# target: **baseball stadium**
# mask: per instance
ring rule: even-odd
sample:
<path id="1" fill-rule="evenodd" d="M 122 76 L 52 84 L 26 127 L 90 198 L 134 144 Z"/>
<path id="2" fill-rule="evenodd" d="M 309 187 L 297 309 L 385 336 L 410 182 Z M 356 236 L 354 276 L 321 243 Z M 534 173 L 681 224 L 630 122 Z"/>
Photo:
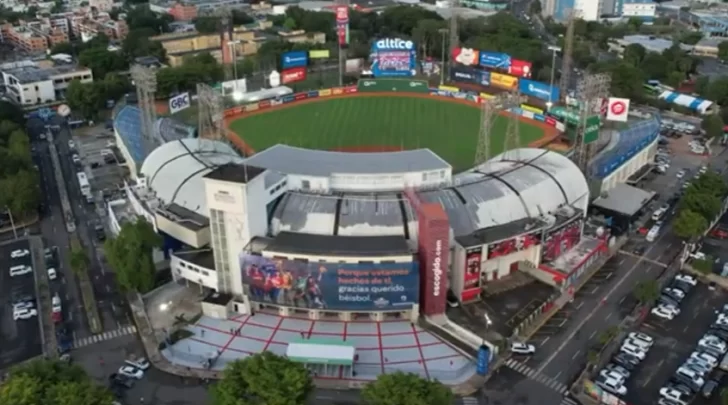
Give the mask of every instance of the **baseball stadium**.
<path id="1" fill-rule="evenodd" d="M 587 177 L 565 154 L 547 148 L 565 132 L 566 124 L 530 106 L 512 107 L 495 115 L 488 130 L 490 159 L 474 165 L 482 119 L 481 106 L 485 95 L 411 79 L 362 79 L 356 85 L 298 92 L 284 86 L 252 92 L 223 112 L 225 139 L 214 139 L 170 117 L 159 118 L 155 128 L 163 144 L 147 152 L 140 136 L 141 112 L 136 105 L 120 106 L 113 121 L 117 143 L 136 177 L 125 185 L 130 210 L 152 222 L 164 240 L 164 252 L 168 252 L 174 279 L 181 284 L 196 285 L 215 296 L 203 305 L 204 318 L 196 325 L 235 321 L 258 329 L 265 344 L 241 343 L 235 349 L 221 344 L 217 355 L 229 361 L 247 353 L 268 350 L 294 357 L 290 350 L 307 351 L 303 363 L 321 366 L 322 377 L 367 381 L 394 370 L 413 372 L 454 386 L 476 373 L 471 353 L 486 351 L 485 368 L 498 347 L 444 317 L 447 301 L 469 302 L 477 299 L 486 284 L 521 270 L 563 291 L 583 265 L 554 266 L 558 259 L 582 245 L 601 252 L 607 243 L 582 234 L 591 194 Z M 656 128 L 648 119 L 630 131 L 608 139 L 594 160 L 597 172 L 603 179 L 624 177 L 623 168 L 635 169 L 630 162 L 656 146 Z M 168 350 L 162 353 L 172 361 L 189 366 L 193 364 Z M 517 122 L 519 139 L 509 142 L 506 135 Z M 110 204 L 109 215 L 111 219 L 124 217 Z M 422 318 L 432 326 L 432 332 L 416 325 Z M 300 337 L 322 338 L 315 343 L 301 343 Z M 355 326 L 366 329 L 357 340 L 352 331 Z M 325 323 L 330 330 L 315 332 Z M 342 355 L 341 345 L 351 348 Z"/>

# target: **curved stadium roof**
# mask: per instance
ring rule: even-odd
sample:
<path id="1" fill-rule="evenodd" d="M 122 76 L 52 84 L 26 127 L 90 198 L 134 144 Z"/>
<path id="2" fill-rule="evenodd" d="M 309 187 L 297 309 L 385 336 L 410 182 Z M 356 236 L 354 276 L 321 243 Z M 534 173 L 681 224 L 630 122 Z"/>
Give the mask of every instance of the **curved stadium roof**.
<path id="1" fill-rule="evenodd" d="M 482 229 L 505 224 L 522 219 L 540 217 L 554 212 L 564 206 L 574 206 L 581 209 L 586 209 L 589 194 L 587 182 L 580 170 L 566 157 L 554 152 L 538 149 L 525 148 L 513 150 L 500 155 L 478 167 L 455 176 L 455 186 L 419 193 L 424 201 L 441 203 L 448 215 L 454 236 L 465 236 Z M 323 195 L 293 192 L 286 194 L 276 208 L 271 225 L 273 234 L 284 231 L 303 233 L 348 236 L 402 235 L 412 234 L 416 229 L 409 206 L 398 193 Z"/>
<path id="2" fill-rule="evenodd" d="M 208 214 L 205 198 L 203 176 L 219 166 L 230 163 L 241 163 L 244 159 L 238 155 L 234 149 L 225 143 L 206 139 L 190 138 L 165 143 L 157 148 L 145 159 L 140 172 L 147 178 L 148 186 L 156 192 L 157 197 L 166 204 L 176 204 L 203 216 L 207 218 Z"/>

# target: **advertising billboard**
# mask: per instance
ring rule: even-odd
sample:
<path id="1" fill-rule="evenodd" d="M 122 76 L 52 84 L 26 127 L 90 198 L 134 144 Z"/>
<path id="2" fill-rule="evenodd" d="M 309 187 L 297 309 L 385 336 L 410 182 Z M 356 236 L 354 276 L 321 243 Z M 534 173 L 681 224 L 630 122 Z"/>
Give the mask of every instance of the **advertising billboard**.
<path id="1" fill-rule="evenodd" d="M 419 277 L 418 266 L 416 262 L 398 263 L 332 263 L 310 262 L 277 258 L 265 258 L 261 256 L 242 253 L 240 259 L 243 281 L 248 287 L 251 301 L 304 308 L 356 311 L 385 310 L 407 310 L 419 302 Z"/>
<path id="2" fill-rule="evenodd" d="M 328 50 L 312 50 L 310 51 L 309 52 L 309 59 L 326 59 L 330 57 L 330 51 Z"/>
<path id="3" fill-rule="evenodd" d="M 307 72 L 305 67 L 298 67 L 294 68 L 288 69 L 282 71 L 280 75 L 281 75 L 281 83 L 286 84 L 298 82 L 305 80 L 307 76 Z"/>
<path id="4" fill-rule="evenodd" d="M 518 86 L 520 92 L 525 95 L 547 101 L 548 102 L 558 102 L 560 95 L 560 91 L 558 87 L 553 87 L 548 84 L 528 79 L 520 78 Z"/>
<path id="5" fill-rule="evenodd" d="M 532 68 L 532 64 L 533 63 L 517 59 L 511 59 L 510 67 L 509 65 L 508 69 L 508 73 L 515 76 L 529 78 L 531 77 Z"/>
<path id="6" fill-rule="evenodd" d="M 611 97 L 608 99 L 608 103 L 606 115 L 606 119 L 610 121 L 624 122 L 628 121 L 629 110 L 630 104 L 630 99 L 624 98 Z"/>
<path id="7" fill-rule="evenodd" d="M 462 65 L 467 66 L 478 66 L 479 62 L 480 51 L 469 48 L 455 48 L 452 52 L 452 60 Z"/>
<path id="8" fill-rule="evenodd" d="M 479 51 L 479 64 L 484 67 L 496 69 L 501 69 L 508 70 L 511 65 L 511 59 L 510 55 L 503 53 L 499 52 Z"/>
<path id="9" fill-rule="evenodd" d="M 337 33 L 338 43 L 340 47 L 344 47 L 348 45 L 349 41 L 349 11 L 348 6 L 344 5 L 335 7 L 336 23 L 336 27 Z"/>
<path id="10" fill-rule="evenodd" d="M 185 109 L 189 108 L 191 104 L 191 100 L 188 92 L 185 92 L 169 99 L 169 108 L 170 114 L 174 114 Z"/>
<path id="11" fill-rule="evenodd" d="M 395 38 L 379 39 L 373 43 L 371 48 L 370 57 L 372 62 L 371 71 L 375 77 L 407 77 L 415 75 L 417 63 L 416 56 L 416 46 L 412 41 Z"/>
<path id="12" fill-rule="evenodd" d="M 453 66 L 450 70 L 450 76 L 451 80 L 455 81 L 473 83 L 479 83 L 479 79 L 481 75 L 481 71 L 473 68 L 461 66 Z"/>
<path id="13" fill-rule="evenodd" d="M 303 67 L 307 66 L 308 62 L 308 53 L 305 51 L 291 51 L 283 54 L 281 58 L 281 69 L 288 69 L 296 67 Z"/>
<path id="14" fill-rule="evenodd" d="M 510 90 L 515 89 L 518 85 L 518 78 L 511 76 L 503 74 L 491 72 L 490 77 L 491 85 L 495 87 Z"/>
<path id="15" fill-rule="evenodd" d="M 581 235 L 582 221 L 578 216 L 571 220 L 547 232 L 544 237 L 542 244 L 541 258 L 542 262 L 549 262 L 555 260 L 563 254 L 571 249 L 579 243 Z"/>
<path id="16" fill-rule="evenodd" d="M 359 79 L 357 86 L 358 91 L 363 93 L 370 92 L 397 92 L 420 93 L 427 94 L 430 92 L 428 82 L 424 80 L 408 80 L 393 78 L 388 79 Z"/>
<path id="17" fill-rule="evenodd" d="M 480 292 L 480 288 L 482 253 L 482 247 L 475 248 L 470 248 L 465 250 L 465 260 L 463 292 L 462 291 L 461 301 L 466 302 L 471 301 L 478 297 Z"/>
<path id="18" fill-rule="evenodd" d="M 584 130 L 584 143 L 587 144 L 595 142 L 599 139 L 599 135 L 601 124 L 601 120 L 599 115 L 594 115 L 586 118 L 586 124 Z"/>
<path id="19" fill-rule="evenodd" d="M 540 243 L 540 235 L 536 234 L 528 234 L 526 235 L 522 235 L 503 241 L 488 245 L 488 252 L 487 256 L 488 260 L 509 255 L 515 253 L 525 250 Z"/>

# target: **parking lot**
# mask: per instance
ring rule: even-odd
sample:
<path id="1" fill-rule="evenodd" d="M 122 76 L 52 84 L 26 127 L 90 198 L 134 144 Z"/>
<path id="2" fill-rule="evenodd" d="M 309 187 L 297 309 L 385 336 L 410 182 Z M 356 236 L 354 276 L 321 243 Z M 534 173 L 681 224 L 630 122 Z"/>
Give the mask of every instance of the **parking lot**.
<path id="1" fill-rule="evenodd" d="M 705 284 L 698 284 L 685 298 L 680 307 L 682 312 L 672 320 L 664 320 L 650 314 L 637 331 L 645 333 L 655 339 L 654 345 L 645 358 L 632 373 L 626 384 L 628 392 L 624 398 L 630 405 L 652 405 L 658 402 L 660 389 L 667 383 L 676 371 L 695 349 L 698 342 L 715 318 L 714 309 L 722 306 L 726 301 L 728 294 L 719 289 L 711 291 Z"/>
<path id="2" fill-rule="evenodd" d="M 77 171 L 85 170 L 97 203 L 100 197 L 109 198 L 123 184 L 123 180 L 127 175 L 127 169 L 118 160 L 117 155 L 114 151 L 115 147 L 113 134 L 102 126 L 86 127 L 73 133 L 78 136 L 74 136 L 75 150 L 81 162 L 74 162 Z M 68 158 L 73 159 L 73 155 Z"/>
<path id="3" fill-rule="evenodd" d="M 484 297 L 482 301 L 465 305 L 465 308 L 458 311 L 449 311 L 447 315 L 456 322 L 464 325 L 474 332 L 479 334 L 496 332 L 503 337 L 510 337 L 513 333 L 514 329 L 541 307 L 556 292 L 553 288 L 534 279 L 524 273 L 519 273 L 513 281 L 512 288 L 504 288 L 510 279 L 499 280 L 499 292 Z M 492 323 L 487 327 L 485 319 L 486 314 Z"/>
<path id="4" fill-rule="evenodd" d="M 10 267 L 15 266 L 33 266 L 32 254 L 17 258 L 11 258 L 11 252 L 19 250 L 29 250 L 29 244 L 27 240 L 18 240 L 0 246 L 0 262 L 3 266 L 0 270 L 0 290 L 2 294 L 0 301 L 1 318 L 2 326 L 0 330 L 0 344 L 2 348 L 0 352 L 0 369 L 6 369 L 10 366 L 42 354 L 42 343 L 38 316 L 31 316 L 27 319 L 14 320 L 14 303 L 19 300 L 26 302 L 33 302 L 35 312 L 42 309 L 37 308 L 35 282 L 34 276 L 32 271 L 26 274 L 10 276 Z"/>

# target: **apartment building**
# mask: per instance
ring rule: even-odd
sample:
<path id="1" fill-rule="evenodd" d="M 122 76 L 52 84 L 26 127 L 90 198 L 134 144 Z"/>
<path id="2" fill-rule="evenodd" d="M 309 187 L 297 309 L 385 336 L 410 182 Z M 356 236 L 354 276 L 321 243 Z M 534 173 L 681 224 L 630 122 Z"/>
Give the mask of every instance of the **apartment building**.
<path id="1" fill-rule="evenodd" d="M 168 13 L 174 17 L 175 21 L 191 21 L 198 17 L 197 7 L 194 5 L 183 3 L 176 3 L 169 9 Z"/>
<path id="2" fill-rule="evenodd" d="M 174 67 L 182 65 L 185 57 L 204 53 L 208 53 L 214 57 L 221 63 L 229 63 L 231 59 L 229 53 L 229 45 L 225 47 L 225 54 L 223 54 L 223 41 L 220 34 L 202 34 L 195 31 L 187 32 L 164 34 L 149 39 L 160 42 L 166 51 L 169 65 Z M 278 38 L 295 43 L 325 43 L 325 33 L 310 33 L 300 30 L 293 31 L 281 29 L 275 34 L 271 34 L 269 29 L 273 28 L 271 21 L 260 21 L 249 26 L 236 27 L 233 32 L 231 41 L 234 45 L 234 53 L 238 58 L 256 54 L 261 44 L 266 41 Z"/>
<path id="3" fill-rule="evenodd" d="M 8 23 L 0 25 L 0 32 L 4 41 L 9 43 L 17 48 L 26 52 L 37 53 L 44 52 L 56 44 L 67 42 L 69 41 L 68 25 L 57 19 L 44 18 L 34 21 L 27 21 L 21 20 L 15 25 Z"/>
<path id="4" fill-rule="evenodd" d="M 75 37 L 79 38 L 86 42 L 100 33 L 105 34 L 109 39 L 116 40 L 121 40 L 125 39 L 129 32 L 129 28 L 126 22 L 122 19 L 116 21 L 112 19 L 108 13 L 104 12 L 95 12 L 93 11 L 85 14 L 76 14 L 70 17 L 70 22 L 72 31 Z"/>
<path id="5" fill-rule="evenodd" d="M 44 60 L 39 62 L 31 61 L 23 61 L 0 65 L 0 70 L 6 90 L 6 95 L 22 106 L 29 106 L 53 103 L 65 98 L 65 92 L 71 81 L 76 80 L 86 83 L 94 81 L 91 70 L 71 63 Z"/>

